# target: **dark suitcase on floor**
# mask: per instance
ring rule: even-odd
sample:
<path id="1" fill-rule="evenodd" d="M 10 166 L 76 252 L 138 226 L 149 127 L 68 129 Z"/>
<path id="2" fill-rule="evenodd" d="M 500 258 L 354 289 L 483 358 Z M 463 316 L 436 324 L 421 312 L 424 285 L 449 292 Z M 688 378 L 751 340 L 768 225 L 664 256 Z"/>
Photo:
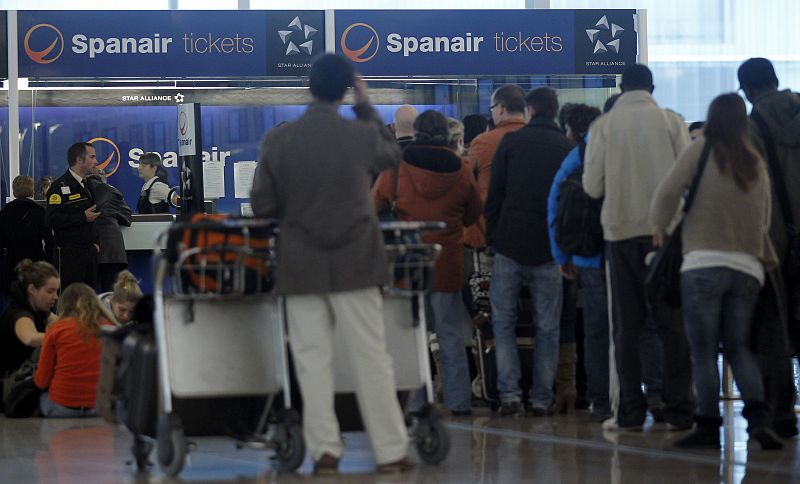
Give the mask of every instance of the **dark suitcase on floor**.
<path id="1" fill-rule="evenodd" d="M 500 400 L 497 384 L 497 370 L 494 338 L 491 323 L 487 321 L 474 329 L 474 335 L 476 355 L 476 364 L 481 380 L 481 398 L 488 403 L 492 410 L 499 408 Z M 522 391 L 523 402 L 526 403 L 529 397 L 528 393 L 532 385 L 533 359 L 533 343 L 535 332 L 530 298 L 527 290 L 523 290 L 519 302 L 517 324 L 515 329 L 517 346 L 519 355 L 521 374 L 520 387 Z"/>
<path id="2" fill-rule="evenodd" d="M 126 427 L 135 435 L 156 436 L 158 391 L 157 356 L 156 347 L 152 333 L 146 333 L 133 331 L 123 340 L 121 376 L 123 383 L 121 410 Z"/>

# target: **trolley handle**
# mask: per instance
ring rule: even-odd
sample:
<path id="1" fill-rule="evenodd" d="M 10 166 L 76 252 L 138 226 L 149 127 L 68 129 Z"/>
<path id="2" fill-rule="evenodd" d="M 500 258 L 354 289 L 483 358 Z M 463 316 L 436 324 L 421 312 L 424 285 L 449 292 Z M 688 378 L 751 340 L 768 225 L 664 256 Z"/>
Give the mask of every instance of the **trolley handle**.
<path id="1" fill-rule="evenodd" d="M 444 230 L 447 226 L 445 222 L 437 221 L 391 221 L 389 222 L 379 222 L 380 229 L 384 232 L 398 232 L 421 231 L 435 231 Z"/>

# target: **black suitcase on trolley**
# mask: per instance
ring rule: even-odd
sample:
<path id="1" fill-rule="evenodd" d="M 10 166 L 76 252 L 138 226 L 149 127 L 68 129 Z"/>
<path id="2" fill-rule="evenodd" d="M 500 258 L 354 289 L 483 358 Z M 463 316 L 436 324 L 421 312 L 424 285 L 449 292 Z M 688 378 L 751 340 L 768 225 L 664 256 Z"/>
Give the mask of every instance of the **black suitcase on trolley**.
<path id="1" fill-rule="evenodd" d="M 500 402 L 499 392 L 497 388 L 497 371 L 495 345 L 491 322 L 487 320 L 474 330 L 475 347 L 477 355 L 476 365 L 481 379 L 481 398 L 488 403 L 492 410 L 499 408 Z M 527 404 L 532 383 L 533 361 L 533 346 L 535 331 L 531 301 L 526 289 L 523 289 L 518 306 L 518 315 L 515 329 L 517 346 L 520 362 L 521 378 L 519 384 L 522 391 L 522 401 Z"/>

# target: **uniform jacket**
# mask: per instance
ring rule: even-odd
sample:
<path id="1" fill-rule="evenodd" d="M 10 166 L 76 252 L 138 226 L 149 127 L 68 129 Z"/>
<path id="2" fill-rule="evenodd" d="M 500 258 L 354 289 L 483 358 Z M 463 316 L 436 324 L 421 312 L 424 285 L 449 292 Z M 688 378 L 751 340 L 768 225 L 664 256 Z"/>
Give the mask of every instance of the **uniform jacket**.
<path id="1" fill-rule="evenodd" d="M 601 214 L 601 219 L 605 240 L 618 241 L 650 235 L 649 210 L 653 194 L 690 140 L 685 124 L 678 116 L 659 107 L 649 92 L 642 90 L 635 90 L 623 94 L 616 102 L 612 110 L 598 118 L 592 125 L 584 162 L 583 187 L 590 197 L 604 199 Z"/>
<path id="2" fill-rule="evenodd" d="M 396 210 L 400 220 L 429 221 L 444 221 L 447 225 L 446 230 L 422 234 L 423 242 L 442 244 L 442 253 L 436 262 L 433 292 L 459 292 L 463 284 L 464 259 L 462 245 L 464 227 L 474 224 L 480 215 L 482 206 L 476 182 L 468 166 L 449 148 L 437 146 L 427 146 L 413 143 L 403 151 L 403 161 L 399 167 L 396 200 Z M 394 183 L 394 170 L 387 170 L 380 175 L 373 189 L 373 199 L 378 211 L 391 206 Z"/>
<path id="3" fill-rule="evenodd" d="M 525 122 L 520 119 L 503 120 L 492 130 L 475 137 L 470 145 L 467 158 L 471 169 L 476 177 L 482 204 L 486 203 L 490 184 L 492 160 L 502 139 L 506 134 L 517 130 L 525 126 Z M 478 249 L 485 247 L 486 220 L 482 215 L 477 223 L 465 229 L 465 245 Z"/>
<path id="4" fill-rule="evenodd" d="M 79 183 L 68 170 L 65 174 L 54 181 L 47 193 L 46 224 L 53 230 L 56 246 L 65 247 L 79 247 L 84 248 L 93 244 L 99 244 L 99 240 L 94 223 L 87 222 L 84 211 L 95 204 L 90 192 Z"/>
<path id="5" fill-rule="evenodd" d="M 401 153 L 399 146 L 374 109 L 367 104 L 354 107 L 358 120 L 346 120 L 339 115 L 337 104 L 314 102 L 298 120 L 274 129 L 265 136 L 251 194 L 252 209 L 258 217 L 278 217 L 280 231 L 277 244 L 276 293 L 284 295 L 325 293 L 356 290 L 386 284 L 389 274 L 382 234 L 378 227 L 378 219 L 370 197 L 370 183 L 373 175 L 398 163 Z"/>
<path id="6" fill-rule="evenodd" d="M 31 259 L 32 261 L 47 260 L 51 259 L 53 240 L 52 233 L 45 225 L 45 209 L 35 202 L 26 198 L 10 201 L 0 213 L 0 246 L 4 252 L 4 260 L 2 278 L 2 290 L 7 293 L 11 281 L 16 280 L 15 267 L 23 259 Z"/>
<path id="7" fill-rule="evenodd" d="M 514 260 L 519 264 L 529 266 L 540 265 L 552 260 L 547 223 L 547 199 L 553 179 L 567 153 L 571 150 L 572 144 L 560 130 L 553 120 L 536 116 L 525 127 L 504 136 L 493 159 L 490 186 L 485 211 L 487 223 L 487 244 L 501 254 Z"/>
<path id="8" fill-rule="evenodd" d="M 96 203 L 97 209 L 102 214 L 95 221 L 95 226 L 100 242 L 100 251 L 98 259 L 98 264 L 115 263 L 127 263 L 126 251 L 122 234 L 120 230 L 120 225 L 131 227 L 131 210 L 125 202 L 123 196 L 119 190 L 103 181 L 97 176 L 88 176 L 85 182 Z"/>

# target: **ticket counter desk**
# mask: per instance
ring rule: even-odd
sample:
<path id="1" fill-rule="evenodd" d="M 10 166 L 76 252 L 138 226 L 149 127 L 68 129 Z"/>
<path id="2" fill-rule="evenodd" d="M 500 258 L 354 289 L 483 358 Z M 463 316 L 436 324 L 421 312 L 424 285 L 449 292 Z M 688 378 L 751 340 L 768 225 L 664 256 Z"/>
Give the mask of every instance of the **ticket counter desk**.
<path id="1" fill-rule="evenodd" d="M 145 294 L 153 294 L 153 274 L 151 261 L 153 250 L 158 234 L 168 229 L 175 219 L 175 214 L 133 214 L 131 227 L 120 227 L 123 237 L 127 253 L 129 269 L 140 281 L 140 286 Z"/>

